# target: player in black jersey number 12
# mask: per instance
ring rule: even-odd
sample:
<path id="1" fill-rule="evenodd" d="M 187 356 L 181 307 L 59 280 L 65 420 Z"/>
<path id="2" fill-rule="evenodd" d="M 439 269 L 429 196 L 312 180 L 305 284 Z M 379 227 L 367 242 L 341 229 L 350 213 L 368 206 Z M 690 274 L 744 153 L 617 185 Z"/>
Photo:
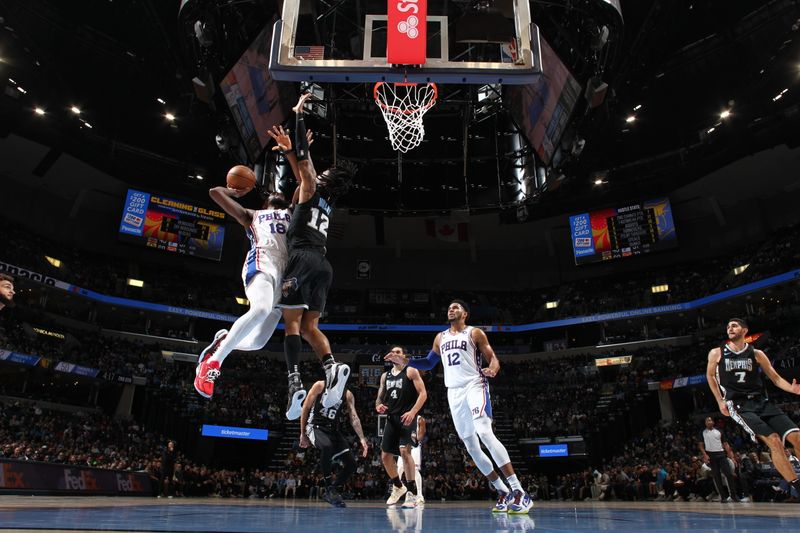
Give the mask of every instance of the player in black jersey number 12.
<path id="1" fill-rule="evenodd" d="M 800 385 L 794 379 L 791 384 L 778 374 L 763 351 L 755 349 L 744 340 L 749 330 L 747 322 L 740 318 L 731 318 L 727 324 L 727 342 L 721 347 L 714 348 L 709 352 L 706 377 L 722 415 L 729 416 L 747 432 L 756 444 L 759 439 L 769 447 L 775 468 L 796 490 L 800 491 L 800 481 L 785 454 L 784 442 L 788 440 L 796 450 L 800 448 L 800 429 L 778 407 L 771 403 L 765 394 L 759 368 L 780 390 L 800 395 Z"/>
<path id="2" fill-rule="evenodd" d="M 299 373 L 298 364 L 301 347 L 301 335 L 310 344 L 324 368 L 326 379 L 325 391 L 321 399 L 323 406 L 329 408 L 341 400 L 351 369 L 347 366 L 334 360 L 328 339 L 319 328 L 319 319 L 324 310 L 328 292 L 334 275 L 326 256 L 327 233 L 336 199 L 347 192 L 352 176 L 352 169 L 340 164 L 334 166 L 317 175 L 310 158 L 309 143 L 303 116 L 303 107 L 310 94 L 303 94 L 294 108 L 296 116 L 295 142 L 293 148 L 296 156 L 300 182 L 295 196 L 297 201 L 287 233 L 289 259 L 283 277 L 279 307 L 283 308 L 285 335 L 284 345 L 288 376 L 288 402 L 286 416 L 292 421 L 300 416 L 302 402 L 306 395 Z M 278 148 L 285 150 L 290 149 L 279 141 L 285 132 L 279 127 L 269 133 L 278 143 Z"/>

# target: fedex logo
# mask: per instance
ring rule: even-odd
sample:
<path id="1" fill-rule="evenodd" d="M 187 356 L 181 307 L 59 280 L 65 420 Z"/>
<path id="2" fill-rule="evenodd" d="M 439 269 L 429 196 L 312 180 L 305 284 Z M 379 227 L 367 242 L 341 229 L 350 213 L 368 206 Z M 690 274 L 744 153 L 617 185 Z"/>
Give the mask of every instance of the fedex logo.
<path id="1" fill-rule="evenodd" d="M 26 488 L 26 486 L 22 472 L 16 471 L 13 470 L 12 465 L 8 464 L 2 464 L 0 467 L 0 488 Z"/>
<path id="2" fill-rule="evenodd" d="M 142 492 L 143 488 L 140 482 L 133 476 L 120 474 L 118 473 L 116 476 L 117 486 L 119 491 L 124 492 Z"/>
<path id="3" fill-rule="evenodd" d="M 98 490 L 97 480 L 90 472 L 82 471 L 77 475 L 73 474 L 73 469 L 65 469 L 64 474 L 65 488 L 71 490 Z"/>

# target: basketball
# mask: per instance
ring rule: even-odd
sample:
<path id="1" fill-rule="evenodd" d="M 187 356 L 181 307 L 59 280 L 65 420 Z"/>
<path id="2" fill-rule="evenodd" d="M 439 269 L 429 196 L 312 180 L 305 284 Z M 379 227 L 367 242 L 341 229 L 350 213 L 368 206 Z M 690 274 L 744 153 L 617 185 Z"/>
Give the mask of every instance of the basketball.
<path id="1" fill-rule="evenodd" d="M 251 189 L 255 186 L 256 180 L 255 174 L 249 167 L 242 165 L 237 165 L 229 170 L 226 180 L 227 187 L 234 189 L 245 190 Z"/>

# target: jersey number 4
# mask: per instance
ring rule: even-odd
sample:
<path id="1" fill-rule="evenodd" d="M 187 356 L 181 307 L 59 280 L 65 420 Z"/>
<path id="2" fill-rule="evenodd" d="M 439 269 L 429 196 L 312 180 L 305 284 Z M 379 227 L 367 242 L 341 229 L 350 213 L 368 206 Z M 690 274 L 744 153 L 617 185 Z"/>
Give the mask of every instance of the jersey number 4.
<path id="1" fill-rule="evenodd" d="M 317 207 L 312 207 L 310 213 L 311 213 L 311 217 L 308 223 L 309 226 L 315 229 L 327 237 L 328 226 L 329 224 L 329 220 L 328 216 L 324 213 Z"/>
<path id="2" fill-rule="evenodd" d="M 391 396 L 393 399 L 397 399 L 398 397 L 398 395 L 397 390 L 392 390 L 391 392 Z"/>

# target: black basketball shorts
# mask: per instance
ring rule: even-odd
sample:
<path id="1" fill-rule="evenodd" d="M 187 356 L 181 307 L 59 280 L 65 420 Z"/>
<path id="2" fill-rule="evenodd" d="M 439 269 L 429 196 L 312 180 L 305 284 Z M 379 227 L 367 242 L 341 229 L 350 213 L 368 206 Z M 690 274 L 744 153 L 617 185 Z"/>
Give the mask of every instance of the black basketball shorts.
<path id="1" fill-rule="evenodd" d="M 328 292 L 332 283 L 333 275 L 332 268 L 325 255 L 316 250 L 302 249 L 296 249 L 291 252 L 286 269 L 283 276 L 279 307 L 293 309 L 301 308 L 322 313 L 325 307 Z"/>
<path id="2" fill-rule="evenodd" d="M 333 430 L 318 426 L 309 425 L 306 430 L 306 433 L 313 446 L 322 452 L 328 452 L 333 459 L 344 453 L 350 451 L 350 446 L 340 431 Z"/>
<path id="3" fill-rule="evenodd" d="M 753 442 L 758 442 L 757 435 L 766 436 L 776 433 L 784 442 L 787 435 L 794 431 L 798 431 L 798 426 L 779 408 L 763 397 L 758 397 L 750 399 L 744 398 L 726 401 L 727 406 L 733 419 L 749 434 Z"/>
<path id="4" fill-rule="evenodd" d="M 388 415 L 381 443 L 381 451 L 395 455 L 399 455 L 401 446 L 406 447 L 410 450 L 416 443 L 412 440 L 412 435 L 416 430 L 416 417 L 410 426 L 404 426 L 399 415 Z"/>

